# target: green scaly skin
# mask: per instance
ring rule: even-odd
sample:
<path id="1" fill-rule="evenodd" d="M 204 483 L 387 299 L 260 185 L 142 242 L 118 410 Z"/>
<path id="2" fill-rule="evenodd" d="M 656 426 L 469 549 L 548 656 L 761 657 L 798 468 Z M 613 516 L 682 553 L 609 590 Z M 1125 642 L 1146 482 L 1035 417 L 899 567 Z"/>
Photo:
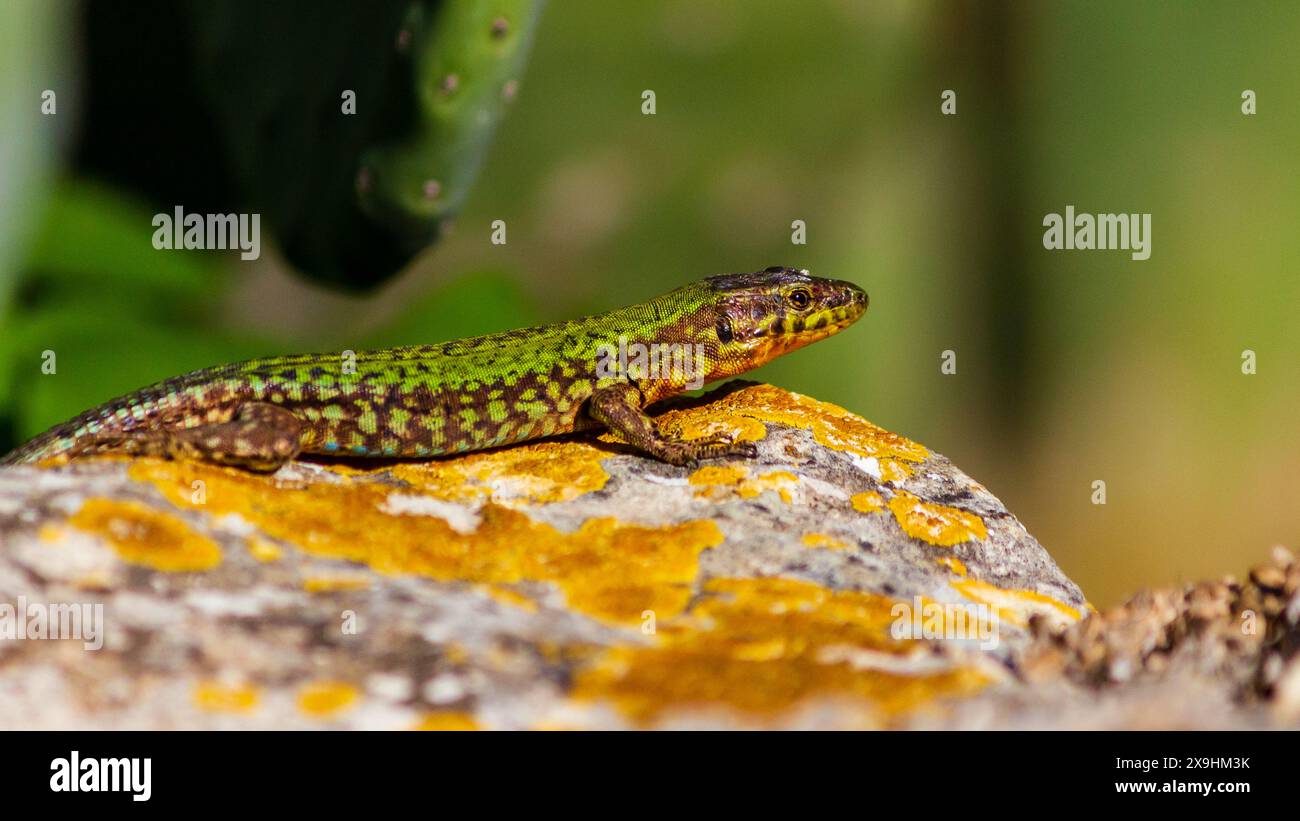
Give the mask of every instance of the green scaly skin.
<path id="1" fill-rule="evenodd" d="M 851 283 L 813 277 L 798 269 L 770 268 L 758 273 L 713 276 L 640 304 L 573 321 L 443 343 L 360 353 L 309 354 L 264 358 L 204 369 L 157 383 L 94 408 L 32 440 L 0 461 L 10 465 L 107 452 L 195 459 L 272 471 L 298 454 L 422 458 L 483 449 L 604 426 L 613 429 L 642 452 L 674 464 L 730 455 L 754 455 L 753 445 L 719 438 L 684 442 L 663 437 L 642 408 L 700 385 L 743 373 L 785 353 L 835 333 L 856 321 L 868 307 L 867 294 Z M 637 352 L 663 353 L 659 368 Z"/>

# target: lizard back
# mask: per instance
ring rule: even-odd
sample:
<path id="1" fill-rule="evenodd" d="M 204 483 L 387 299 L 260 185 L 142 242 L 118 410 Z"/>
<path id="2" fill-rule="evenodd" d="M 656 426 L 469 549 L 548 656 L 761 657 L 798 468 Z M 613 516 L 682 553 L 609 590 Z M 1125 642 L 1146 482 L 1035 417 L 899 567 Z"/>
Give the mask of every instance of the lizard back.
<path id="1" fill-rule="evenodd" d="M 572 321 L 432 344 L 359 352 L 299 354 L 259 358 L 198 370 L 165 380 L 105 402 L 53 428 L 4 457 L 0 463 L 36 462 L 73 449 L 79 441 L 101 434 L 186 428 L 226 421 L 246 402 L 268 402 L 291 410 L 304 424 L 302 447 L 304 453 L 399 457 L 431 456 L 474 450 L 578 430 L 592 425 L 578 411 L 602 380 L 597 371 L 600 346 L 616 345 L 620 336 L 649 340 L 680 317 L 685 288 L 655 300 Z"/>

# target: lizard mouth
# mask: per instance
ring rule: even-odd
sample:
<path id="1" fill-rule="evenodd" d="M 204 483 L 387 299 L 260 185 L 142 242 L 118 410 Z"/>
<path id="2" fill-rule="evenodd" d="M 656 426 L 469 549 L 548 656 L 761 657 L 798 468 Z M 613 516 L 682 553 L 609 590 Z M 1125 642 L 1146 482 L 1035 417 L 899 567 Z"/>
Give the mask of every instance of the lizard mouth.
<path id="1" fill-rule="evenodd" d="M 761 364 L 779 356 L 840 332 L 854 323 L 865 313 L 868 305 L 868 297 L 864 291 L 848 283 L 841 283 L 844 287 L 825 300 L 822 308 L 803 315 L 788 316 L 775 323 L 759 339 L 752 356 L 755 363 Z"/>

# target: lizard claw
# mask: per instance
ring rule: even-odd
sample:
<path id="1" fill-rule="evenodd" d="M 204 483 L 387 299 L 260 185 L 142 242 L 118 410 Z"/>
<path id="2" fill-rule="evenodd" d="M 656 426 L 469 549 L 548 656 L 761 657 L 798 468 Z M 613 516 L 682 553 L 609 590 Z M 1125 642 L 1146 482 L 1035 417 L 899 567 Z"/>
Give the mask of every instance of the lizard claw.
<path id="1" fill-rule="evenodd" d="M 721 434 L 716 436 L 681 443 L 681 452 L 673 455 L 681 457 L 682 461 L 674 461 L 675 464 L 693 463 L 713 459 L 732 457 L 755 458 L 758 454 L 757 444 L 747 441 L 733 442 L 729 435 Z"/>

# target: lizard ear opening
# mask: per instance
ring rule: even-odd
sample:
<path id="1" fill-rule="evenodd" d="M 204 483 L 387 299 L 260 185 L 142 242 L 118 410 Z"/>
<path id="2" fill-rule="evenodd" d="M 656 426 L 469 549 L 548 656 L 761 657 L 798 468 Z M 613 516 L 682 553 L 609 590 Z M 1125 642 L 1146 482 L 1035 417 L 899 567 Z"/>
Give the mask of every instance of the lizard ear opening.
<path id="1" fill-rule="evenodd" d="M 734 335 L 730 319 L 724 315 L 718 319 L 715 330 L 719 341 L 723 343 L 728 343 L 733 340 Z"/>

